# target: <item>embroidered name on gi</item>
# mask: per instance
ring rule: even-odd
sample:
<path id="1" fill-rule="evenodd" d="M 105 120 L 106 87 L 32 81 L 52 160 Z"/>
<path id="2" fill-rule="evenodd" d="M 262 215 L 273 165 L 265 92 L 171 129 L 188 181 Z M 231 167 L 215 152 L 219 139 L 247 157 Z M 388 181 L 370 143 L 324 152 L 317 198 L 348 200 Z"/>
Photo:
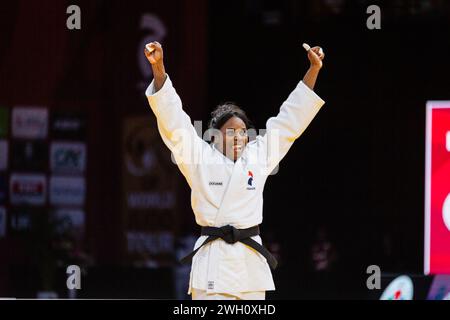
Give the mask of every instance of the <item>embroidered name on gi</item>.
<path id="1" fill-rule="evenodd" d="M 224 184 L 222 182 L 218 182 L 210 181 L 209 184 L 211 186 L 221 186 Z"/>
<path id="2" fill-rule="evenodd" d="M 208 281 L 208 289 L 213 290 L 214 288 L 214 281 Z"/>

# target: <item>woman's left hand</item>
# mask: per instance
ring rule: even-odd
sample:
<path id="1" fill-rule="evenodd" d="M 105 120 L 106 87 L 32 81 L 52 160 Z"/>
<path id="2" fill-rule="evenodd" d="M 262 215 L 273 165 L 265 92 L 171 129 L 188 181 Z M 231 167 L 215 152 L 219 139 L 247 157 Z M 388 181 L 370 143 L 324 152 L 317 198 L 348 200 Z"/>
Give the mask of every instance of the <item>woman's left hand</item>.
<path id="1" fill-rule="evenodd" d="M 323 51 L 320 46 L 315 46 L 308 50 L 308 58 L 312 67 L 314 68 L 321 69 L 323 65 L 323 60 L 325 56 L 325 55 Z"/>

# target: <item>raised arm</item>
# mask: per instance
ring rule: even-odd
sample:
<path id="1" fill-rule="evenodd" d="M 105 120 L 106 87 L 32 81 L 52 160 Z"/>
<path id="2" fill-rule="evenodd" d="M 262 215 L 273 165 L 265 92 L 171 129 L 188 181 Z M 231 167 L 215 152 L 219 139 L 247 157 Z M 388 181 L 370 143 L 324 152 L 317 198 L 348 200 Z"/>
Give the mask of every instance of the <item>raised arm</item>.
<path id="1" fill-rule="evenodd" d="M 278 164 L 286 154 L 296 139 L 301 135 L 311 122 L 322 106 L 325 102 L 313 91 L 320 69 L 322 68 L 324 55 L 319 46 L 308 50 L 308 57 L 310 62 L 310 66 L 303 79 L 291 93 L 288 98 L 282 105 L 277 116 L 269 119 L 266 124 L 267 133 L 263 136 L 258 136 L 256 140 L 259 156 L 267 160 L 266 174 L 269 174 Z"/>
<path id="2" fill-rule="evenodd" d="M 190 118 L 183 109 L 181 100 L 172 84 L 170 77 L 166 73 L 163 62 L 163 50 L 161 45 L 155 41 L 146 46 L 145 55 L 151 64 L 154 76 L 153 80 L 146 91 L 146 95 L 151 108 L 156 117 L 159 132 L 166 146 L 170 149 L 179 168 L 191 185 L 191 179 L 201 155 L 202 149 L 206 143 L 198 135 L 192 123 Z M 150 47 L 151 52 L 146 48 Z"/>

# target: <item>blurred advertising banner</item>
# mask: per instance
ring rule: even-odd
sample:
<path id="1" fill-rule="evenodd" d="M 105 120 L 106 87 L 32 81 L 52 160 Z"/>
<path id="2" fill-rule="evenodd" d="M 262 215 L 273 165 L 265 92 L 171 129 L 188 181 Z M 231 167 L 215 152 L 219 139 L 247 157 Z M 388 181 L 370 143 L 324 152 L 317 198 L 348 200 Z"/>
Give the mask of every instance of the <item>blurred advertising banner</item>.
<path id="1" fill-rule="evenodd" d="M 83 210 L 79 209 L 57 208 L 52 211 L 53 217 L 57 222 L 57 227 L 56 232 L 59 234 L 67 234 L 72 238 L 80 243 L 80 247 L 84 236 L 85 230 L 85 214 Z"/>
<path id="2" fill-rule="evenodd" d="M 435 275 L 427 297 L 427 300 L 450 300 L 450 275 Z"/>
<path id="3" fill-rule="evenodd" d="M 450 101 L 429 101 L 427 105 L 426 142 L 426 162 L 425 185 L 425 237 L 424 260 L 424 268 L 425 274 L 450 274 Z"/>
<path id="4" fill-rule="evenodd" d="M 31 139 L 43 139 L 47 138 L 48 130 L 48 109 L 41 107 L 14 107 L 12 115 L 12 135 L 14 138 Z"/>
<path id="5" fill-rule="evenodd" d="M 155 126 L 155 121 L 149 116 L 141 116 L 139 117 L 129 117 L 124 120 L 122 147 L 123 151 L 123 164 L 122 168 L 123 188 L 123 205 L 127 250 L 132 264 L 154 267 L 170 265 L 173 261 L 174 243 L 174 232 L 176 228 L 175 210 L 176 200 L 175 185 L 177 169 L 171 160 L 170 153 L 163 143 Z"/>
<path id="6" fill-rule="evenodd" d="M 44 206 L 46 204 L 47 192 L 47 180 L 45 174 L 21 174 L 13 173 L 10 178 L 10 200 L 11 204 L 16 205 Z"/>
<path id="7" fill-rule="evenodd" d="M 86 164 L 86 144 L 78 142 L 52 142 L 50 150 L 50 163 L 51 171 L 55 173 L 82 174 L 85 172 Z"/>
<path id="8" fill-rule="evenodd" d="M 55 176 L 51 176 L 49 184 L 50 184 L 50 201 L 51 205 L 56 206 L 66 205 L 73 206 L 77 206 L 81 207 L 85 205 L 86 189 L 86 183 L 84 177 L 71 177 Z"/>
<path id="9" fill-rule="evenodd" d="M 51 114 L 50 127 L 50 132 L 51 136 L 55 139 L 70 140 L 85 140 L 86 138 L 87 123 L 86 114 L 79 112 L 56 111 Z"/>

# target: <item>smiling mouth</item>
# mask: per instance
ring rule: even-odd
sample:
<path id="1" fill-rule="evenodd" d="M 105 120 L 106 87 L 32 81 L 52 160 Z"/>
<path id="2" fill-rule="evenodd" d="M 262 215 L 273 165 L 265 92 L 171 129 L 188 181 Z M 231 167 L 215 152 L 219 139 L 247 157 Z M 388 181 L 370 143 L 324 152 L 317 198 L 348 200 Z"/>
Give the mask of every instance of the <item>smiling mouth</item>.
<path id="1" fill-rule="evenodd" d="M 234 151 L 242 151 L 243 146 L 241 145 L 234 145 L 233 148 Z"/>

